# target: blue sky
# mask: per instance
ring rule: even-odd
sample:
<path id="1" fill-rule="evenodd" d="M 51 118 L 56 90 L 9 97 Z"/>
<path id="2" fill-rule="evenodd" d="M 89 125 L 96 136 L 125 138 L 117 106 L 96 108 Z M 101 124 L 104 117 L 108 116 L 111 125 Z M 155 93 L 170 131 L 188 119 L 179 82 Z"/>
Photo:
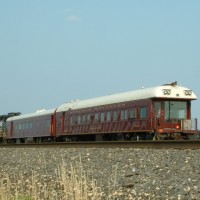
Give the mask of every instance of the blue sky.
<path id="1" fill-rule="evenodd" d="M 178 83 L 193 90 L 200 97 L 200 1 L 194 0 L 189 1 L 181 0 L 129 0 L 125 1 L 103 0 L 76 0 L 72 1 L 64 0 L 33 0 L 12 0 L 4 1 L 0 0 L 0 64 L 1 82 L 0 87 L 1 95 L 0 114 L 17 111 L 24 113 L 34 112 L 39 109 L 47 109 L 54 108 L 65 102 L 76 99 L 84 99 L 121 92 L 133 90 L 143 87 L 150 87 L 178 81 Z M 193 117 L 200 118 L 200 100 L 193 101 Z"/>

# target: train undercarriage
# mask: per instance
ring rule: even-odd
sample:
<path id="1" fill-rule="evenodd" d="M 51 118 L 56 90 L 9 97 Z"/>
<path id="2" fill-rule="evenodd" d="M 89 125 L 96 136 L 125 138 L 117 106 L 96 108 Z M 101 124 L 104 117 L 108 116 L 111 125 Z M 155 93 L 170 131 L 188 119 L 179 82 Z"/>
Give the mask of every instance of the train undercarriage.
<path id="1" fill-rule="evenodd" d="M 0 139 L 0 143 L 14 143 L 18 144 L 23 143 L 38 143 L 59 142 L 76 142 L 97 141 L 126 141 L 157 140 L 194 140 L 199 139 L 199 134 L 188 134 L 183 132 L 181 133 L 163 133 L 161 134 L 157 132 L 138 132 L 136 133 L 119 133 L 99 134 L 89 134 L 79 135 L 81 134 L 74 135 L 76 134 L 70 135 L 61 135 L 57 137 L 37 137 L 19 138 L 15 138 L 9 139 L 5 137 L 1 137 Z"/>

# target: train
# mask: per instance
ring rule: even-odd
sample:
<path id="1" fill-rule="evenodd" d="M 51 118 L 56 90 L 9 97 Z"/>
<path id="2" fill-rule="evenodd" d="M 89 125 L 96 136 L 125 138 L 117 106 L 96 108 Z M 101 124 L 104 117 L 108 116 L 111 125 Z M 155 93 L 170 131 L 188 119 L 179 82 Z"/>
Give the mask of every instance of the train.
<path id="1" fill-rule="evenodd" d="M 199 134 L 197 120 L 196 118 L 192 118 L 192 101 L 198 98 L 192 90 L 177 84 L 176 81 L 171 83 L 148 88 L 143 88 L 132 91 L 115 94 L 83 100 L 76 100 L 65 103 L 53 109 L 45 110 L 40 110 L 34 113 L 27 114 L 15 113 L 0 116 L 0 141 L 6 143 L 24 143 L 33 142 L 37 143 L 48 142 L 98 141 L 138 140 L 174 140 L 197 139 Z"/>

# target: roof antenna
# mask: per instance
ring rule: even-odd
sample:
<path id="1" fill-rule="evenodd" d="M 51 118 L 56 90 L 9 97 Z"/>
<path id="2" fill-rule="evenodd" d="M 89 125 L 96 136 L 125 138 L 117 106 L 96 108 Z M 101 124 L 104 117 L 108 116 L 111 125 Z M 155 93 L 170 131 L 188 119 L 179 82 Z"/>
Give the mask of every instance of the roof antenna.
<path id="1" fill-rule="evenodd" d="M 173 82 L 169 85 L 173 86 L 177 86 L 177 81 Z"/>

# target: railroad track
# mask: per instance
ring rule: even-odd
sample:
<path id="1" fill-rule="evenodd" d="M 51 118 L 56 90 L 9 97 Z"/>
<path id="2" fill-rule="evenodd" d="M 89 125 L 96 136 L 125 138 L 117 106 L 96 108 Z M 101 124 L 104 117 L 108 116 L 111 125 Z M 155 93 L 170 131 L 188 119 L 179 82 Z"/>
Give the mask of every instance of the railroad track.
<path id="1" fill-rule="evenodd" d="M 64 142 L 60 143 L 56 142 L 55 143 L 51 142 L 47 143 L 33 143 L 13 144 L 2 144 L 1 143 L 0 148 L 31 148 L 29 147 L 36 148 L 50 148 L 48 147 L 55 148 L 141 148 L 145 148 L 150 149 L 148 148 L 155 149 L 171 149 L 169 148 L 178 149 L 200 149 L 200 140 L 194 140 L 174 141 L 165 140 L 167 141 L 111 141 L 91 142 Z"/>

